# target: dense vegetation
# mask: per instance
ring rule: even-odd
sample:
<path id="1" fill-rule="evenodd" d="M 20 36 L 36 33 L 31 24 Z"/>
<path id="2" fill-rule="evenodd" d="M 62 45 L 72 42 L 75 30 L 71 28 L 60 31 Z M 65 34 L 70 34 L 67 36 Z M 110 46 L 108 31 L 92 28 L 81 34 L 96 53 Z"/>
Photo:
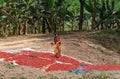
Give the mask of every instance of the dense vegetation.
<path id="1" fill-rule="evenodd" d="M 0 36 L 22 35 L 30 34 L 45 33 L 54 33 L 58 31 L 62 32 L 62 31 L 81 30 L 93 30 L 97 28 L 98 30 L 105 29 L 111 29 L 115 28 L 118 30 L 120 27 L 120 10 L 119 6 L 120 4 L 120 0 L 0 0 Z"/>

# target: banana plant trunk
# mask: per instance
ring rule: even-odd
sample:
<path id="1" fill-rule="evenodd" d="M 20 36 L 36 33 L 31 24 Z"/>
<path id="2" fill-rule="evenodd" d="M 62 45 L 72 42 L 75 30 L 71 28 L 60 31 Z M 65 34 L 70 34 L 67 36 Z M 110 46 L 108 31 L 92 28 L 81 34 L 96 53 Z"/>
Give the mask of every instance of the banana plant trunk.
<path id="1" fill-rule="evenodd" d="M 95 27 L 95 23 L 96 13 L 96 0 L 94 0 L 94 5 L 93 14 L 92 23 L 92 27 Z"/>
<path id="2" fill-rule="evenodd" d="M 72 25 L 71 30 L 72 32 L 74 29 L 74 20 L 72 18 L 71 25 Z"/>
<path id="3" fill-rule="evenodd" d="M 45 34 L 46 32 L 46 30 L 45 27 L 46 29 L 45 25 L 46 27 L 45 22 L 45 18 L 43 16 L 42 25 L 42 33 Z"/>
<path id="4" fill-rule="evenodd" d="M 40 21 L 39 20 L 37 24 L 38 28 L 38 33 L 41 33 L 41 28 L 42 26 Z"/>
<path id="5" fill-rule="evenodd" d="M 14 26 L 13 31 L 13 35 L 18 35 L 18 26 Z"/>
<path id="6" fill-rule="evenodd" d="M 83 24 L 83 17 L 84 13 L 83 15 L 84 11 L 84 6 L 85 0 L 79 0 L 80 6 L 80 13 L 79 26 L 79 30 L 82 30 Z"/>
<path id="7" fill-rule="evenodd" d="M 25 21 L 24 30 L 23 28 L 24 32 L 24 35 L 27 35 L 28 33 L 28 20 Z"/>
<path id="8" fill-rule="evenodd" d="M 64 18 L 65 17 L 61 18 L 61 29 L 64 33 L 65 29 L 65 25 Z"/>

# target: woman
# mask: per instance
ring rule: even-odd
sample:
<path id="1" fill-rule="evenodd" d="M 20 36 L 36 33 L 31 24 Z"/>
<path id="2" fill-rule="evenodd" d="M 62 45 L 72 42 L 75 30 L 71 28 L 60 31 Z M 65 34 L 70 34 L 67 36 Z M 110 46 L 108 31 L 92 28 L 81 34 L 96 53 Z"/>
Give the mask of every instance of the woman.
<path id="1" fill-rule="evenodd" d="M 55 57 L 58 58 L 60 57 L 61 53 L 61 42 L 60 37 L 56 34 L 55 33 L 54 42 L 55 43 L 51 43 L 55 45 L 54 48 Z"/>

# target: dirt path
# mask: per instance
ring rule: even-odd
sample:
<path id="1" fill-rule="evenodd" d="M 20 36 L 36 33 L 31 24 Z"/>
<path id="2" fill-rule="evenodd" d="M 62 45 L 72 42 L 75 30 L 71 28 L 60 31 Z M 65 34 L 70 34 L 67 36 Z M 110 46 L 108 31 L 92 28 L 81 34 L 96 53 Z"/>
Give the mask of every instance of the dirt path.
<path id="1" fill-rule="evenodd" d="M 75 58 L 79 60 L 81 60 L 95 64 L 103 64 L 107 63 L 111 64 L 116 63 L 120 63 L 120 55 L 114 51 L 111 50 L 105 47 L 98 43 L 96 43 L 94 39 L 89 38 L 90 33 L 86 33 L 72 32 L 74 33 L 61 34 L 62 46 L 62 54 L 64 54 Z M 53 35 L 29 35 L 27 36 L 9 37 L 5 38 L 1 38 L 0 41 L 0 51 L 10 50 L 14 50 L 24 48 L 31 48 L 37 51 L 53 51 L 53 47 L 50 44 L 51 41 L 53 41 Z M 7 68 L 6 66 L 6 62 L 0 62 L 0 78 L 4 73 L 4 77 L 7 79 L 10 79 L 6 77 L 13 76 L 20 76 L 22 75 L 28 77 L 28 79 L 38 79 L 36 78 L 40 75 L 43 75 L 48 74 L 50 73 L 45 73 L 43 74 L 43 70 L 42 72 L 41 69 L 37 69 L 29 67 L 23 66 L 19 66 L 12 69 Z M 65 76 L 65 74 L 69 74 L 69 76 L 73 76 L 76 74 L 71 74 L 67 72 L 62 72 L 63 77 L 68 77 L 68 76 Z M 61 72 L 52 72 L 52 74 L 59 76 Z M 62 77 L 61 79 L 63 79 Z"/>
<path id="2" fill-rule="evenodd" d="M 33 43 L 31 42 L 36 41 L 41 41 L 45 39 L 41 39 L 34 38 L 30 39 L 18 40 L 17 41 L 15 40 L 11 40 L 11 43 L 10 41 L 6 42 L 0 43 L 0 48 L 1 46 L 0 50 L 7 50 L 14 49 L 27 47 L 32 46 Z"/>

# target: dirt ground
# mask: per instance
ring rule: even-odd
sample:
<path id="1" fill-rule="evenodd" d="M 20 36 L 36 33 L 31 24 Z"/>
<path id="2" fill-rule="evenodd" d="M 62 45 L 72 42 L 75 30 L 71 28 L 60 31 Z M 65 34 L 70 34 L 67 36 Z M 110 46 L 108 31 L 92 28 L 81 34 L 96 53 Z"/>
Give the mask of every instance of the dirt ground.
<path id="1" fill-rule="evenodd" d="M 120 45 L 120 41 L 119 37 L 118 39 L 114 41 L 114 39 L 112 42 L 107 39 L 103 38 L 103 41 L 101 37 L 100 39 L 99 36 L 95 36 L 93 32 L 67 32 L 60 34 L 60 35 L 62 42 L 62 54 L 70 56 L 75 58 L 79 60 L 81 60 L 92 63 L 93 64 L 119 64 L 120 62 L 120 56 L 119 51 Z M 0 38 L 0 51 L 13 50 L 24 48 L 31 48 L 37 51 L 48 51 L 53 52 L 53 48 L 50 43 L 53 41 L 53 34 L 37 34 L 39 35 L 34 35 L 18 36 L 10 37 Z M 45 75 L 49 76 L 53 76 L 53 75 L 58 77 L 61 79 L 67 79 L 73 76 L 78 77 L 76 76 L 80 76 L 80 74 L 76 74 L 67 72 L 55 71 L 57 72 L 51 72 L 45 73 L 47 72 L 42 71 L 42 69 L 30 67 L 24 66 L 15 66 L 15 67 L 11 69 L 12 68 L 7 67 L 8 62 L 0 62 L 0 79 L 11 79 L 11 77 L 17 77 L 24 76 L 28 78 L 29 79 L 36 79 L 40 76 L 44 76 Z M 120 78 L 119 73 L 120 73 L 118 70 L 117 72 L 113 72 L 116 77 L 119 78 Z M 110 47 L 110 45 L 115 47 L 113 51 Z M 109 47 L 106 46 L 108 45 Z M 109 44 L 106 44 L 107 43 Z"/>

